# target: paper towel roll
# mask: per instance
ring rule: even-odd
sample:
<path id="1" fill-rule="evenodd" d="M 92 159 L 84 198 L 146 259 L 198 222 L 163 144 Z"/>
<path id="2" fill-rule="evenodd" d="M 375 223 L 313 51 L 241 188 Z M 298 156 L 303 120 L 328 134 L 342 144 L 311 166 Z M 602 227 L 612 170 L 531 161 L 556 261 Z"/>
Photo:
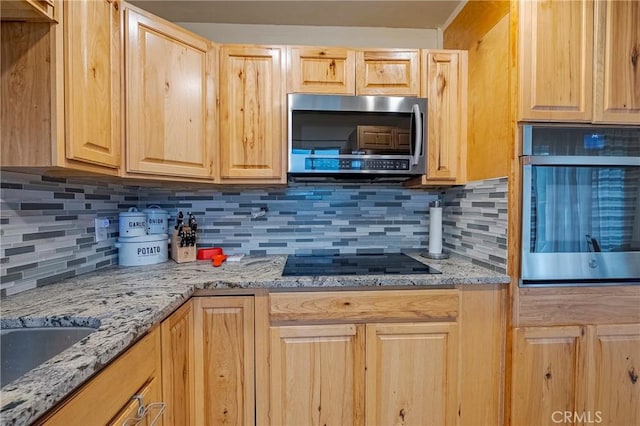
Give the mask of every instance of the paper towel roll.
<path id="1" fill-rule="evenodd" d="M 438 255 L 442 253 L 442 207 L 430 207 L 429 212 L 429 246 L 428 253 Z"/>

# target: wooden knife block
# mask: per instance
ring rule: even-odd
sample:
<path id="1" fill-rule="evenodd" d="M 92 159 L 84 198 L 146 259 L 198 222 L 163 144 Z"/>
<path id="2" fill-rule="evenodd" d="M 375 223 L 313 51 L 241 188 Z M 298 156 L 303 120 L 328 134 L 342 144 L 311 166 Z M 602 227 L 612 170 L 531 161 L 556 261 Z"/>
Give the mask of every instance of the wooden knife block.
<path id="1" fill-rule="evenodd" d="M 196 246 L 190 246 L 180 247 L 180 238 L 178 235 L 178 231 L 174 229 L 171 240 L 171 258 L 178 263 L 192 262 L 196 260 Z M 188 232 L 191 229 L 188 227 L 184 227 L 183 229 Z"/>

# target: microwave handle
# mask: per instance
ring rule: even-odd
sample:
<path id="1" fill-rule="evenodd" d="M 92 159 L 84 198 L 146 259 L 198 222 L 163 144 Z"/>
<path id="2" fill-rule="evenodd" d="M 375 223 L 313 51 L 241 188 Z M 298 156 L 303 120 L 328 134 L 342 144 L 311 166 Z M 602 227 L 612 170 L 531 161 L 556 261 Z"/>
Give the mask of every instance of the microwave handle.
<path id="1" fill-rule="evenodd" d="M 420 108 L 418 104 L 414 104 L 412 107 L 412 114 L 413 112 L 412 120 L 415 124 L 415 132 L 414 147 L 413 154 L 412 165 L 417 165 L 421 154 L 422 140 L 423 131 L 422 126 L 422 122 Z"/>

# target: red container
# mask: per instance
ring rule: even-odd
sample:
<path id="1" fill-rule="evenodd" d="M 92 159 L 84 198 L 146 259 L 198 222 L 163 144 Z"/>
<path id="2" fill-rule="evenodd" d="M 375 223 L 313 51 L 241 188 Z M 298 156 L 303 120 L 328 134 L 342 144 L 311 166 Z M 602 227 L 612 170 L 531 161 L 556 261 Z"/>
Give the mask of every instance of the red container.
<path id="1" fill-rule="evenodd" d="M 215 247 L 211 248 L 204 248 L 198 249 L 197 254 L 197 259 L 200 260 L 209 260 L 213 258 L 213 256 L 218 255 L 222 255 L 223 253 L 223 249 L 219 247 Z"/>

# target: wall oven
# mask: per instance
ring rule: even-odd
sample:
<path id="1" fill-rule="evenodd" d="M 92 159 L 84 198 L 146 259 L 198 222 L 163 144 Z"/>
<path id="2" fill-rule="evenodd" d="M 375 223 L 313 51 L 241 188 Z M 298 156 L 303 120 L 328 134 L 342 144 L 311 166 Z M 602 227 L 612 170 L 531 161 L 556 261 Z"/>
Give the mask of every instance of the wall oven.
<path id="1" fill-rule="evenodd" d="M 640 283 L 640 127 L 617 127 L 526 125 L 523 129 L 523 209 L 521 285 L 592 285 L 622 283 Z"/>
<path id="2" fill-rule="evenodd" d="M 425 174 L 425 162 L 427 126 L 426 99 L 411 97 L 318 95 L 306 94 L 289 94 L 288 101 L 289 174 L 294 175 L 362 175 L 408 176 Z"/>

